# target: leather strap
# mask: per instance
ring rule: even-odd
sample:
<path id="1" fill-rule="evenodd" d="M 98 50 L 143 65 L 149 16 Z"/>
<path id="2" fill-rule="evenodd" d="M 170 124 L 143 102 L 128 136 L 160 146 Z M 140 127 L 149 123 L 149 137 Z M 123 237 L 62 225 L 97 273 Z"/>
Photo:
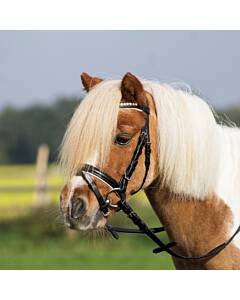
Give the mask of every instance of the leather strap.
<path id="1" fill-rule="evenodd" d="M 171 248 L 177 245 L 176 242 L 170 242 L 166 244 L 154 233 L 163 231 L 164 229 L 163 227 L 157 228 L 157 231 L 152 229 L 147 226 L 144 222 L 131 207 L 126 201 L 124 202 L 119 201 L 119 206 L 122 211 L 126 214 L 139 229 L 139 233 L 144 233 L 159 246 L 152 251 L 156 254 L 165 251 L 174 257 L 186 260 L 202 260 L 211 258 L 217 255 L 229 245 L 237 234 L 240 232 L 240 225 L 237 229 L 233 235 L 225 242 L 217 246 L 207 253 L 203 255 L 194 257 L 181 255 L 172 250 Z M 120 231 L 119 228 L 116 228 L 116 232 L 130 233 L 130 229 L 124 229 L 122 227 Z M 112 236 L 115 228 L 111 226 Z"/>
<path id="2" fill-rule="evenodd" d="M 118 182 L 107 174 L 102 171 L 101 171 L 97 168 L 88 164 L 86 164 L 82 167 L 81 172 L 81 173 L 83 172 L 88 173 L 100 179 L 113 188 L 115 188 L 119 187 L 119 186 Z M 78 173 L 77 176 L 82 175 Z"/>
<path id="3" fill-rule="evenodd" d="M 108 213 L 108 206 L 102 196 L 95 182 L 90 175 L 82 171 L 82 174 L 81 174 L 83 178 L 87 183 L 91 191 L 95 194 L 102 211 L 104 215 L 107 215 Z"/>

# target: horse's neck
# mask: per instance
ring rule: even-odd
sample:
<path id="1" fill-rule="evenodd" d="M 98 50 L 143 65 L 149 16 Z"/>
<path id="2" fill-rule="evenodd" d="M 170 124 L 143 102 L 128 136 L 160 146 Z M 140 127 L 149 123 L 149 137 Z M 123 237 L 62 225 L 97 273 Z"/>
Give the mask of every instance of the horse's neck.
<path id="1" fill-rule="evenodd" d="M 146 192 L 149 199 L 158 216 L 165 227 L 170 238 L 178 243 L 178 250 L 186 255 L 197 256 L 204 254 L 226 240 L 233 234 L 240 223 L 240 130 L 235 128 L 229 128 L 218 126 L 220 143 L 219 168 L 216 172 L 217 177 L 216 184 L 214 188 L 214 194 L 203 200 L 196 199 L 192 197 L 185 198 L 169 193 L 167 189 L 149 188 Z M 213 263 L 219 267 L 224 268 L 231 265 L 228 258 L 226 261 L 224 258 L 228 252 L 238 252 L 238 247 L 240 250 L 240 233 L 229 247 L 215 258 L 210 260 L 207 267 Z M 195 268 L 200 268 L 198 263 L 189 267 Z M 235 256 L 240 263 L 240 257 L 234 253 Z M 234 260 L 232 264 L 236 265 L 238 263 Z M 206 263 L 201 265 L 206 268 Z M 227 266 L 223 265 L 227 260 Z"/>
<path id="2" fill-rule="evenodd" d="M 229 239 L 229 227 L 232 221 L 232 213 L 229 207 L 218 197 L 214 195 L 204 200 L 200 200 L 192 198 L 184 199 L 179 196 L 172 196 L 168 191 L 150 188 L 146 192 L 146 193 L 156 213 L 163 224 L 171 240 L 176 241 L 178 246 L 175 249 L 181 254 L 189 256 L 197 256 L 205 254 L 218 245 Z M 240 254 L 238 249 L 232 244 L 214 258 L 207 262 L 194 262 L 175 260 L 176 267 L 182 269 L 200 269 L 209 268 L 213 269 L 234 268 L 240 268 Z"/>

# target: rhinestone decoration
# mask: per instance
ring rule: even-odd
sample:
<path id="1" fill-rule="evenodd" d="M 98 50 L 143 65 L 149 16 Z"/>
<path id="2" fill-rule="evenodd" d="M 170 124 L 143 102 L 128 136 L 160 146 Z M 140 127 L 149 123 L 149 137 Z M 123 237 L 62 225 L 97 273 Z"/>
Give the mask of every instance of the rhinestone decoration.
<path id="1" fill-rule="evenodd" d="M 120 102 L 120 107 L 128 107 L 129 106 L 136 107 L 139 105 L 136 103 L 129 103 L 125 102 L 127 103 L 123 102 L 121 104 Z"/>

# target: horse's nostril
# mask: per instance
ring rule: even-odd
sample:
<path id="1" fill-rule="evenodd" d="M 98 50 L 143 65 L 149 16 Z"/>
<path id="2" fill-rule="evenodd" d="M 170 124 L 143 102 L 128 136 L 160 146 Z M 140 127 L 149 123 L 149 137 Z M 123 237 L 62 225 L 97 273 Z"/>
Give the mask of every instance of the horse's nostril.
<path id="1" fill-rule="evenodd" d="M 81 217 L 86 210 L 86 206 L 85 202 L 82 198 L 78 197 L 79 198 L 72 198 L 71 203 L 72 203 L 71 216 L 72 218 L 77 219 Z"/>

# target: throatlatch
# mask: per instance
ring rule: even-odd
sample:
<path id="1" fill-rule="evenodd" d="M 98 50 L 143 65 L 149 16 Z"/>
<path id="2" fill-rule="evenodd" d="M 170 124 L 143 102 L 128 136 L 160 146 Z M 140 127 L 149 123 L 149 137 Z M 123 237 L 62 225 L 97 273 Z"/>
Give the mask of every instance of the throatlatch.
<path id="1" fill-rule="evenodd" d="M 160 232 L 165 231 L 164 227 L 154 228 L 149 228 L 146 223 L 142 220 L 126 201 L 126 192 L 129 180 L 134 172 L 138 163 L 138 160 L 144 148 L 145 148 L 145 174 L 141 185 L 133 194 L 137 193 L 143 186 L 147 177 L 150 164 L 151 147 L 149 129 L 149 108 L 146 106 L 142 107 L 135 103 L 131 103 L 131 105 L 126 105 L 126 102 L 122 107 L 120 102 L 120 108 L 129 108 L 141 110 L 145 113 L 145 124 L 140 133 L 137 145 L 132 157 L 131 161 L 124 174 L 118 182 L 107 174 L 93 166 L 86 164 L 83 167 L 77 175 L 81 175 L 88 185 L 90 189 L 94 194 L 99 204 L 99 207 L 104 216 L 108 216 L 110 208 L 123 211 L 127 216 L 139 229 L 134 229 L 115 227 L 107 224 L 107 229 L 115 239 L 119 238 L 118 233 L 135 233 L 146 234 L 150 239 L 156 243 L 158 247 L 153 250 L 153 253 L 159 253 L 165 251 L 174 257 L 182 259 L 188 259 L 192 260 L 207 259 L 211 258 L 221 252 L 227 245 L 231 243 L 234 238 L 240 231 L 240 225 L 230 239 L 216 247 L 204 255 L 196 257 L 190 257 L 179 254 L 172 250 L 172 247 L 176 246 L 176 242 L 170 242 L 166 244 L 155 234 Z M 105 197 L 101 194 L 93 178 L 93 177 L 97 178 L 107 184 L 111 188 Z M 118 204 L 112 204 L 109 198 L 110 193 L 115 193 L 119 198 Z"/>

